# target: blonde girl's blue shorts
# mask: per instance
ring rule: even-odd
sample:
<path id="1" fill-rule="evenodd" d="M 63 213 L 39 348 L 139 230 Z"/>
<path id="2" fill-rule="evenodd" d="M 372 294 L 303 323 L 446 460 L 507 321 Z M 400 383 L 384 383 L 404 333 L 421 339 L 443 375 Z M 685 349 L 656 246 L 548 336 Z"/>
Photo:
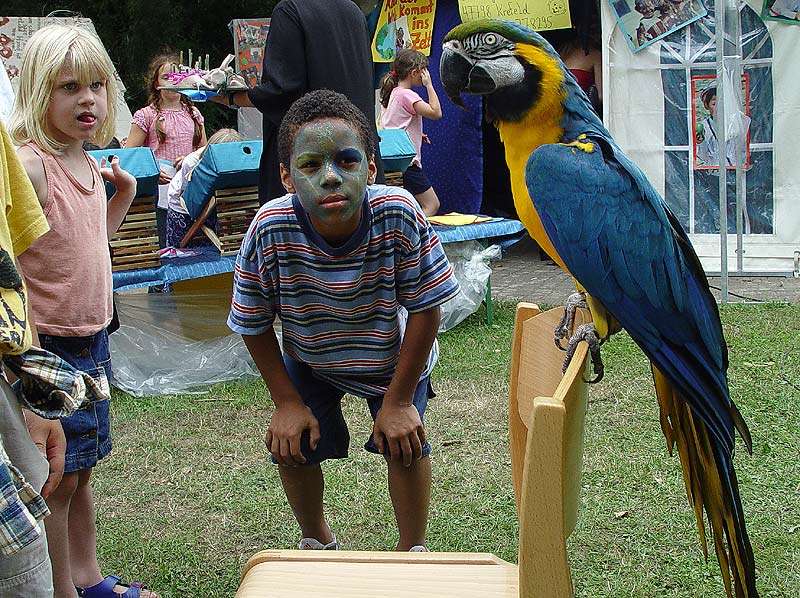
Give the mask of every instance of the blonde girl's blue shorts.
<path id="1" fill-rule="evenodd" d="M 65 465 L 65 474 L 94 467 L 99 461 L 110 453 L 112 446 L 110 430 L 110 399 L 85 404 L 73 414 L 60 420 L 64 430 L 67 442 Z M 39 334 L 41 347 L 59 356 L 76 368 L 96 378 L 103 373 L 110 382 L 112 374 L 108 333 L 105 329 L 93 335 L 85 337 L 64 337 Z"/>

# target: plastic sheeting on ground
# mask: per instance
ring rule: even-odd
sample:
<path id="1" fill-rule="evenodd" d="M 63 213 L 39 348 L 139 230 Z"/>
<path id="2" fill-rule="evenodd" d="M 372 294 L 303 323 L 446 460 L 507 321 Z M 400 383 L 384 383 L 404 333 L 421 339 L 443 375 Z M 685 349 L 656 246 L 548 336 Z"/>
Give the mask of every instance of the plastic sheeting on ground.
<path id="1" fill-rule="evenodd" d="M 115 297 L 121 326 L 110 338 L 114 385 L 135 396 L 156 395 L 204 391 L 209 385 L 225 381 L 255 377 L 259 375 L 240 336 L 231 333 L 226 324 L 230 297 L 229 289 L 217 285 L 216 289 L 202 292 L 164 294 L 140 292 L 132 293 L 117 293 Z M 485 249 L 477 240 L 444 245 L 461 287 L 461 293 L 442 306 L 441 332 L 455 326 L 477 310 L 484 298 L 487 282 L 491 274 L 490 260 L 501 256 L 499 245 L 493 245 Z"/>

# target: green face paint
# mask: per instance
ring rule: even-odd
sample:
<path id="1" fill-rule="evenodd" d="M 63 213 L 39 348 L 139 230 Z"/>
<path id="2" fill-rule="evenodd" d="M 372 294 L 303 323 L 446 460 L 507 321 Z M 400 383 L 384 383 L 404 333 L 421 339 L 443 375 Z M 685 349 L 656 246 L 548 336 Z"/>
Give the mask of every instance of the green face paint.
<path id="1" fill-rule="evenodd" d="M 317 120 L 302 126 L 295 135 L 290 167 L 290 173 L 298 198 L 316 230 L 329 240 L 340 240 L 350 235 L 358 226 L 369 174 L 369 162 L 357 132 L 342 119 Z"/>

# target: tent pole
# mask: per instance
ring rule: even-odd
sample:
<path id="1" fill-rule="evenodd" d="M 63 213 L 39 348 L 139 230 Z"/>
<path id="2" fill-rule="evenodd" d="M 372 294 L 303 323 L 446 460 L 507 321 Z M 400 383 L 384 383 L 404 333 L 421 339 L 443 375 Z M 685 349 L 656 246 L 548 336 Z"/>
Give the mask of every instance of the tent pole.
<path id="1" fill-rule="evenodd" d="M 725 119 L 725 97 L 728 93 L 725 89 L 724 66 L 725 44 L 725 0 L 715 0 L 716 75 L 717 98 L 715 126 L 717 133 L 717 140 L 719 165 L 718 178 L 719 185 L 720 231 L 720 287 L 722 303 L 727 303 L 729 298 L 728 293 L 727 229 L 727 153 Z"/>
<path id="2" fill-rule="evenodd" d="M 744 220 L 746 205 L 746 192 L 745 163 L 747 156 L 747 138 L 738 134 L 736 144 L 735 162 L 736 172 L 736 270 L 738 274 L 743 274 L 743 260 L 744 250 L 743 246 Z M 735 43 L 735 54 L 733 61 L 733 82 L 741 82 L 743 78 L 743 57 L 741 23 L 741 15 L 738 4 L 738 0 L 732 0 L 733 5 L 729 13 L 731 24 L 731 30 Z M 741 113 L 746 113 L 747 104 L 747 97 L 737 89 L 736 98 L 742 97 L 743 103 L 738 103 L 738 108 Z"/>

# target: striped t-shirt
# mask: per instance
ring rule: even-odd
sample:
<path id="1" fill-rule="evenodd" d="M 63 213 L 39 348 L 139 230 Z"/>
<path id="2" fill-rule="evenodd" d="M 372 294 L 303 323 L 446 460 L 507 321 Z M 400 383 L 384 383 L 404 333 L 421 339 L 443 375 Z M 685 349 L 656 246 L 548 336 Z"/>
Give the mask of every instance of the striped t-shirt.
<path id="1" fill-rule="evenodd" d="M 267 331 L 277 315 L 282 321 L 283 350 L 296 359 L 311 366 L 315 374 L 340 389 L 364 397 L 383 396 L 395 370 L 408 312 L 419 312 L 440 305 L 458 293 L 458 285 L 440 243 L 414 198 L 402 188 L 373 185 L 368 188 L 358 229 L 343 245 L 333 247 L 315 231 L 295 195 L 287 195 L 265 204 L 253 220 L 241 246 L 234 275 L 234 292 L 228 324 L 233 331 L 245 335 L 257 335 Z M 423 376 L 430 374 L 438 352 L 434 344 Z"/>

